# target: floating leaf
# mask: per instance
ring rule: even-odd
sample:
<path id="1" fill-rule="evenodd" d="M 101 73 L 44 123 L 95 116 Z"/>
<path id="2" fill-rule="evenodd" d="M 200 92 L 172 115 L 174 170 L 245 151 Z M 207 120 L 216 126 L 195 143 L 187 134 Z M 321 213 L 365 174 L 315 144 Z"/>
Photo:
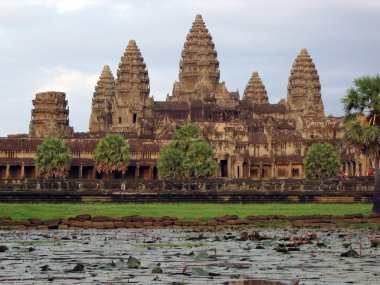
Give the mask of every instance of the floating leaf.
<path id="1" fill-rule="evenodd" d="M 351 249 L 348 250 L 348 251 L 341 254 L 342 257 L 347 257 L 358 258 L 359 256 L 359 255 L 356 251 L 351 248 Z"/>
<path id="2" fill-rule="evenodd" d="M 41 269 L 41 271 L 47 271 L 51 270 L 49 266 L 50 265 L 45 265 L 40 267 Z"/>
<path id="3" fill-rule="evenodd" d="M 137 259 L 131 256 L 128 259 L 127 264 L 129 268 L 136 269 L 140 268 L 141 262 Z"/>
<path id="4" fill-rule="evenodd" d="M 124 261 L 123 259 L 119 259 L 119 260 L 115 262 L 113 261 L 110 262 L 112 263 L 107 264 L 105 268 L 103 269 L 108 270 L 116 270 L 120 269 L 124 267 Z"/>
<path id="5" fill-rule="evenodd" d="M 208 271 L 207 273 L 204 269 L 200 268 L 192 268 L 192 274 L 198 276 L 209 276 Z"/>
<path id="6" fill-rule="evenodd" d="M 151 273 L 154 274 L 163 274 L 163 271 L 160 266 L 155 266 L 157 267 L 153 268 Z"/>
<path id="7" fill-rule="evenodd" d="M 0 252 L 4 252 L 8 250 L 10 249 L 8 247 L 4 245 L 0 245 Z"/>
<path id="8" fill-rule="evenodd" d="M 81 263 L 77 263 L 75 267 L 73 268 L 72 272 L 83 272 L 84 270 L 84 265 Z"/>
<path id="9" fill-rule="evenodd" d="M 205 260 L 209 258 L 209 256 L 207 252 L 205 251 L 201 251 L 196 255 L 195 259 L 198 261 L 201 260 Z"/>

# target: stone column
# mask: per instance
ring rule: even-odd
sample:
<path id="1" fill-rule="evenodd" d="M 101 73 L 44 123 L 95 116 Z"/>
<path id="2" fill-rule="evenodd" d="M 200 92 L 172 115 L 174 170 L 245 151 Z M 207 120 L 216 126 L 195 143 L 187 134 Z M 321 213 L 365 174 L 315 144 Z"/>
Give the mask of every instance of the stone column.
<path id="1" fill-rule="evenodd" d="M 153 178 L 153 167 L 151 164 L 149 167 L 149 180 L 152 180 Z"/>
<path id="2" fill-rule="evenodd" d="M 136 165 L 135 172 L 135 179 L 138 179 L 139 177 L 140 169 L 140 165 Z"/>
<path id="3" fill-rule="evenodd" d="M 25 178 L 25 164 L 26 163 L 22 162 L 21 169 L 21 173 L 20 178 Z"/>
<path id="4" fill-rule="evenodd" d="M 263 178 L 262 174 L 263 166 L 262 162 L 259 163 L 258 174 L 258 179 L 262 179 Z"/>
<path id="5" fill-rule="evenodd" d="M 79 176 L 78 174 L 79 179 L 82 179 L 83 177 L 83 164 L 80 164 L 79 171 Z"/>
<path id="6" fill-rule="evenodd" d="M 355 172 L 354 174 L 354 162 L 352 161 L 350 161 L 350 165 L 349 176 L 354 176 Z"/>
<path id="7" fill-rule="evenodd" d="M 227 159 L 227 171 L 228 171 L 227 175 L 228 173 L 227 177 L 230 178 L 234 178 L 233 168 L 232 165 L 231 157 L 230 155 Z"/>
<path id="8" fill-rule="evenodd" d="M 290 161 L 289 166 L 288 178 L 292 178 L 292 161 L 291 163 Z"/>
<path id="9" fill-rule="evenodd" d="M 303 165 L 299 168 L 300 178 L 305 178 L 304 175 Z"/>
<path id="10" fill-rule="evenodd" d="M 5 178 L 8 179 L 10 178 L 10 165 L 8 164 L 7 163 L 6 168 Z"/>
<path id="11" fill-rule="evenodd" d="M 272 167 L 271 172 L 271 178 L 275 178 L 276 177 L 275 164 L 273 161 L 271 165 L 272 166 L 271 169 Z"/>

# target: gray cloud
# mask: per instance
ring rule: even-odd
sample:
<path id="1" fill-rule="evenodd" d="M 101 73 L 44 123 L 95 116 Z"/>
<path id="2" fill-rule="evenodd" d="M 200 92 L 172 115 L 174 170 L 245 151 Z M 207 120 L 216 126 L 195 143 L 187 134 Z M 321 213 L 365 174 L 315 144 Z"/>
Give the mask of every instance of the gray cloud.
<path id="1" fill-rule="evenodd" d="M 0 64 L 2 68 L 0 79 L 0 137 L 12 133 L 27 133 L 30 118 L 31 102 L 36 92 L 49 88 L 67 92 L 70 108 L 70 121 L 76 131 L 87 131 L 93 90 L 103 65 L 109 64 L 115 76 L 119 61 L 129 40 L 133 37 L 137 41 L 149 70 L 152 94 L 156 100 L 164 100 L 167 93 L 171 92 L 173 82 L 178 78 L 178 65 L 183 44 L 196 14 L 202 14 L 208 28 L 214 40 L 220 61 L 221 77 L 231 91 L 238 89 L 242 92 L 253 70 L 257 70 L 266 86 L 271 103 L 286 97 L 287 82 L 292 63 L 302 47 L 307 47 L 314 61 L 321 79 L 323 100 L 327 114 L 342 115 L 340 99 L 355 78 L 362 75 L 379 73 L 380 59 L 378 52 L 380 45 L 377 29 L 380 25 L 380 2 L 371 0 L 351 1 L 294 0 L 286 1 L 216 1 L 167 1 L 45 0 L 0 1 Z"/>

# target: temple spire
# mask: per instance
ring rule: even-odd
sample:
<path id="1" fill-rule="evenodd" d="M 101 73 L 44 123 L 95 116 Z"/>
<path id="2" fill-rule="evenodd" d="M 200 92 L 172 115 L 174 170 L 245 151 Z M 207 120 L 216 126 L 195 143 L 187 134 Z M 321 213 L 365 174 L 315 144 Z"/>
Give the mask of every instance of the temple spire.
<path id="1" fill-rule="evenodd" d="M 201 15 L 197 15 L 188 35 L 181 54 L 179 78 L 179 82 L 175 82 L 173 89 L 173 96 L 175 100 L 184 101 L 189 101 L 194 98 L 196 91 L 198 82 L 202 80 L 203 82 L 207 81 L 212 90 L 216 90 L 219 83 L 220 75 L 219 66 L 219 62 L 217 58 L 217 53 L 211 36 L 203 20 Z"/>
<path id="2" fill-rule="evenodd" d="M 125 131 L 138 126 L 143 112 L 152 99 L 149 97 L 150 89 L 148 71 L 141 53 L 135 41 L 136 40 L 130 40 L 121 59 L 117 73 L 117 77 L 115 85 L 115 98 L 112 113 L 112 130 L 117 131 Z"/>
<path id="3" fill-rule="evenodd" d="M 254 71 L 244 91 L 244 95 L 243 99 L 245 100 L 249 100 L 253 103 L 259 104 L 264 103 L 268 103 L 268 99 L 267 92 L 263 83 L 257 71 Z"/>
<path id="4" fill-rule="evenodd" d="M 306 48 L 303 48 L 295 60 L 292 67 L 290 74 L 288 86 L 288 101 L 289 109 L 293 117 L 296 117 L 303 114 L 305 109 L 313 108 L 316 116 L 324 116 L 324 108 L 321 96 L 321 86 L 316 68 Z M 311 104 L 313 106 L 307 106 Z"/>
<path id="5" fill-rule="evenodd" d="M 133 90 L 134 93 L 138 93 L 137 95 L 142 98 L 145 98 L 149 96 L 150 89 L 149 82 L 148 72 L 144 60 L 138 47 L 135 40 L 130 40 L 127 46 L 119 64 L 119 68 L 117 72 L 117 77 L 116 84 L 117 96 L 121 96 L 128 95 L 128 90 Z"/>
<path id="6" fill-rule="evenodd" d="M 103 68 L 95 89 L 92 100 L 92 109 L 90 119 L 89 128 L 91 132 L 97 132 L 108 131 L 112 123 L 112 104 L 114 99 L 115 93 L 115 81 L 112 73 L 109 66 L 105 65 Z"/>

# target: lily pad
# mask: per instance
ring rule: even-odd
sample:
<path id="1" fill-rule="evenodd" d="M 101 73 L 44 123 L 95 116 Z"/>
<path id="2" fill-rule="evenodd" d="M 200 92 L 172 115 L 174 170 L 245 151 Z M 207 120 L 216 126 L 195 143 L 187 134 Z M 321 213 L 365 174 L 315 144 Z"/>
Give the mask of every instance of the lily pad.
<path id="1" fill-rule="evenodd" d="M 341 254 L 342 257 L 346 257 L 357 258 L 359 257 L 359 255 L 356 251 L 351 248 L 351 249 L 348 250 L 348 251 Z"/>
<path id="2" fill-rule="evenodd" d="M 116 270 L 120 269 L 124 267 L 124 261 L 123 259 L 119 259 L 119 260 L 115 262 L 113 261 L 112 261 L 106 265 L 105 270 Z"/>
<path id="3" fill-rule="evenodd" d="M 137 269 L 140 268 L 141 264 L 141 262 L 137 259 L 131 256 L 128 259 L 127 263 L 128 267 L 129 268 L 133 269 Z"/>
<path id="4" fill-rule="evenodd" d="M 192 268 L 192 273 L 193 275 L 205 277 L 206 275 L 208 278 L 209 274 L 209 273 L 203 269 L 201 268 Z"/>
<path id="5" fill-rule="evenodd" d="M 160 266 L 157 266 L 153 268 L 151 273 L 154 274 L 163 274 L 163 271 Z"/>
<path id="6" fill-rule="evenodd" d="M 209 257 L 208 253 L 205 251 L 200 251 L 196 256 L 195 258 L 197 261 L 202 260 L 207 260 Z"/>
<path id="7" fill-rule="evenodd" d="M 4 245 L 0 245 L 0 252 L 4 252 L 8 250 L 10 249 L 8 247 Z"/>

